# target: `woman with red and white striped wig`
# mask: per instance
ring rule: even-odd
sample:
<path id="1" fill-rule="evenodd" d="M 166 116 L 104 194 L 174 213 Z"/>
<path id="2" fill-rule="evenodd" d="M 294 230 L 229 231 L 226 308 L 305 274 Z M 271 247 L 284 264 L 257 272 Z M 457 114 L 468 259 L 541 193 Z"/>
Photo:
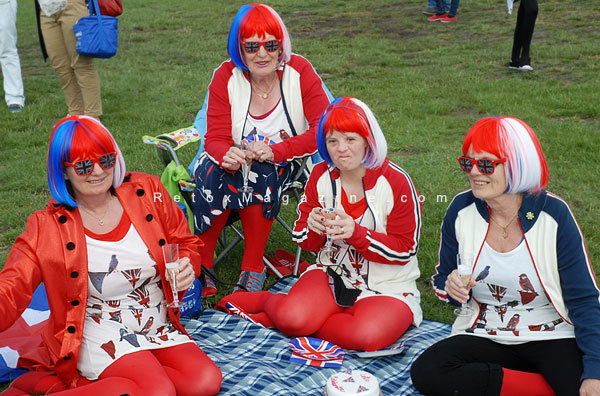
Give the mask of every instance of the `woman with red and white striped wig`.
<path id="1" fill-rule="evenodd" d="M 436 297 L 455 306 L 463 304 L 454 323 L 451 336 L 431 346 L 412 364 L 411 375 L 414 386 L 425 395 L 498 396 L 600 396 L 600 295 L 581 232 L 569 207 L 561 198 L 545 190 L 549 177 L 548 167 L 540 144 L 532 129 L 521 120 L 510 117 L 487 117 L 476 122 L 465 137 L 459 162 L 461 170 L 467 174 L 471 189 L 458 194 L 447 209 L 441 229 L 439 260 L 432 281 Z"/>
<path id="2" fill-rule="evenodd" d="M 205 137 L 205 153 L 199 158 L 194 171 L 197 187 L 194 193 L 193 207 L 196 234 L 200 235 L 205 244 L 202 254 L 203 264 L 209 268 L 213 267 L 214 250 L 219 236 L 233 211 L 241 219 L 245 240 L 239 283 L 251 292 L 261 290 L 266 276 L 262 259 L 274 218 L 279 213 L 281 192 L 291 185 L 300 165 L 292 160 L 317 152 L 315 132 L 321 114 L 330 101 L 322 81 L 306 58 L 291 53 L 291 41 L 283 21 L 272 8 L 261 4 L 251 4 L 242 6 L 235 17 L 229 33 L 228 50 L 231 59 L 224 62 L 215 70 L 209 88 L 207 107 L 207 129 Z M 248 159 L 252 159 L 247 179 L 251 192 L 243 191 L 243 167 Z M 203 291 L 204 296 L 216 294 L 217 290 L 213 281 L 207 277 L 207 285 Z M 249 144 L 247 150 L 243 150 L 245 143 Z"/>
<path id="3" fill-rule="evenodd" d="M 218 306 L 224 306 L 228 302 L 248 314 L 250 319 L 269 327 L 275 327 L 288 336 L 314 336 L 334 343 L 343 348 L 370 351 L 386 347 L 398 339 L 411 324 L 419 325 L 422 319 L 419 292 L 415 283 L 419 275 L 417 256 L 421 225 L 421 207 L 418 194 L 408 174 L 399 166 L 386 158 L 387 144 L 379 125 L 370 109 L 358 99 L 344 97 L 337 99 L 329 105 L 320 120 L 317 136 L 319 152 L 325 161 L 315 166 L 307 184 L 304 197 L 298 207 L 299 215 L 294 227 L 294 240 L 306 250 L 319 252 L 317 260 L 300 278 L 287 295 L 267 292 L 251 293 L 236 293 L 223 299 Z M 334 248 L 329 252 L 322 248 L 331 242 Z"/>

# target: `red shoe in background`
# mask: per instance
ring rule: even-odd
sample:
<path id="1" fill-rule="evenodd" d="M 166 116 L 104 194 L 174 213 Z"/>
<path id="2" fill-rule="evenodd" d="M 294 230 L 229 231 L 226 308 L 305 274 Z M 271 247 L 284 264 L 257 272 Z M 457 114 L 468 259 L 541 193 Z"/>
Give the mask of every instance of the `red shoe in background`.
<path id="1" fill-rule="evenodd" d="M 440 20 L 440 22 L 445 23 L 449 23 L 453 22 L 457 20 L 456 16 L 446 16 L 446 17 Z"/>
<path id="2" fill-rule="evenodd" d="M 438 15 L 438 14 L 431 16 L 426 19 L 429 21 L 440 21 L 448 16 L 448 14 L 446 13 L 445 13 Z"/>

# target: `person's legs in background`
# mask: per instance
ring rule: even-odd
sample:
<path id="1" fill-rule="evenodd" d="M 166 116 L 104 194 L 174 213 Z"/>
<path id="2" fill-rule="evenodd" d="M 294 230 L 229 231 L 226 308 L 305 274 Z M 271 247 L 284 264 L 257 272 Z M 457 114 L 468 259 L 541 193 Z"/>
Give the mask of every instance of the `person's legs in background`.
<path id="1" fill-rule="evenodd" d="M 451 0 L 450 6 L 448 14 L 447 20 L 443 20 L 440 22 L 449 22 L 453 20 L 456 20 L 456 16 L 458 11 L 460 0 Z"/>
<path id="2" fill-rule="evenodd" d="M 531 67 L 530 48 L 533 33 L 538 13 L 538 4 L 537 0 L 521 0 L 518 11 L 516 25 L 514 35 L 511 59 L 509 67 L 514 69 L 518 69 L 524 71 L 530 71 L 534 69 Z"/>
<path id="3" fill-rule="evenodd" d="M 62 14 L 60 21 L 66 48 L 71 60 L 71 65 L 82 96 L 84 108 L 84 114 L 98 119 L 103 113 L 102 109 L 100 80 L 98 72 L 94 64 L 93 58 L 79 55 L 76 51 L 76 38 L 73 30 L 73 26 L 81 17 L 89 15 L 89 11 L 85 1 L 81 0 L 74 1 L 70 0 Z"/>
<path id="4" fill-rule="evenodd" d="M 428 15 L 435 15 L 437 12 L 437 4 L 436 0 L 428 0 L 428 6 L 423 12 L 423 14 Z M 444 7 L 444 12 L 445 12 L 450 9 L 450 0 L 443 0 L 445 8 Z"/>
<path id="5" fill-rule="evenodd" d="M 81 56 L 75 50 L 76 40 L 73 30 L 73 26 L 79 18 L 88 15 L 88 10 L 83 0 L 74 0 L 67 3 L 66 9 L 49 17 L 41 13 L 40 19 L 42 32 L 45 44 L 52 66 L 56 72 L 67 103 L 69 115 L 87 115 L 98 118 L 102 113 L 102 109 L 100 93 L 100 80 L 92 58 Z"/>
<path id="6" fill-rule="evenodd" d="M 25 101 L 23 84 L 21 72 L 20 62 L 17 49 L 17 32 L 16 28 L 17 8 L 17 0 L 0 0 L 0 61 L 2 70 L 4 91 L 6 103 L 11 112 L 18 112 L 23 108 Z"/>

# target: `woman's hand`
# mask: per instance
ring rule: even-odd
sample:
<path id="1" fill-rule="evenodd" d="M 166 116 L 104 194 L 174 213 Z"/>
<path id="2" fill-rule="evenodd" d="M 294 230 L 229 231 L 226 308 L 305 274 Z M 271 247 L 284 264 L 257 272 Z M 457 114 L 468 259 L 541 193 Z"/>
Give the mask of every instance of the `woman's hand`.
<path id="1" fill-rule="evenodd" d="M 269 145 L 262 141 L 256 141 L 252 146 L 252 152 L 254 155 L 254 159 L 260 162 L 269 161 L 273 161 L 274 155 L 272 150 Z"/>
<path id="2" fill-rule="evenodd" d="M 580 396 L 600 396 L 600 379 L 586 378 L 582 383 L 580 387 L 580 393 L 579 391 Z"/>
<path id="3" fill-rule="evenodd" d="M 335 208 L 332 213 L 338 216 L 331 220 L 326 220 L 325 224 L 326 226 L 326 232 L 331 239 L 332 240 L 343 240 L 348 238 L 353 235 L 356 223 L 352 217 L 347 214 L 340 208 Z"/>
<path id="4" fill-rule="evenodd" d="M 325 227 L 324 223 L 325 219 L 323 215 L 325 209 L 320 208 L 318 207 L 314 207 L 308 216 L 307 223 L 308 229 L 320 235 L 324 235 Z"/>
<path id="5" fill-rule="evenodd" d="M 458 274 L 458 270 L 453 270 L 449 275 L 446 280 L 445 287 L 445 291 L 453 298 L 461 303 L 466 303 L 469 298 L 469 290 L 476 285 L 476 283 L 471 276 L 467 285 L 465 286 Z"/>
<path id="6" fill-rule="evenodd" d="M 177 275 L 177 287 L 178 291 L 184 291 L 189 289 L 194 281 L 196 277 L 193 267 L 188 257 L 184 257 L 179 260 L 179 271 Z"/>
<path id="7" fill-rule="evenodd" d="M 234 146 L 231 146 L 224 156 L 221 165 L 223 169 L 233 172 L 237 171 L 245 161 L 246 156 L 243 150 Z"/>

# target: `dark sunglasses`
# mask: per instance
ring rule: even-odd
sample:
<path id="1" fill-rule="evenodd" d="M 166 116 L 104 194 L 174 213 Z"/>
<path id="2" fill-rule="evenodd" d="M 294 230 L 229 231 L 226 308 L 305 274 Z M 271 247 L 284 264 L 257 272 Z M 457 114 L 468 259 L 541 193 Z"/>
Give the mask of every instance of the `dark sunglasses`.
<path id="1" fill-rule="evenodd" d="M 458 157 L 458 159 L 461 170 L 466 173 L 471 173 L 474 164 L 476 165 L 480 173 L 484 174 L 489 175 L 493 174 L 496 168 L 496 165 L 502 163 L 506 162 L 505 158 L 495 160 L 489 159 L 475 159 L 464 156 Z"/>
<path id="2" fill-rule="evenodd" d="M 116 163 L 116 153 L 110 153 L 104 154 L 94 159 L 88 159 L 80 161 L 74 163 L 64 162 L 64 165 L 73 167 L 78 176 L 79 175 L 82 176 L 90 174 L 93 170 L 95 162 L 97 163 L 104 169 L 109 169 L 114 167 Z"/>
<path id="3" fill-rule="evenodd" d="M 263 42 L 255 41 L 251 41 L 243 42 L 242 40 L 242 45 L 245 52 L 252 54 L 258 52 L 261 46 L 263 46 L 267 52 L 274 52 L 278 50 L 280 46 L 280 40 L 270 40 L 268 41 L 261 41 Z"/>

